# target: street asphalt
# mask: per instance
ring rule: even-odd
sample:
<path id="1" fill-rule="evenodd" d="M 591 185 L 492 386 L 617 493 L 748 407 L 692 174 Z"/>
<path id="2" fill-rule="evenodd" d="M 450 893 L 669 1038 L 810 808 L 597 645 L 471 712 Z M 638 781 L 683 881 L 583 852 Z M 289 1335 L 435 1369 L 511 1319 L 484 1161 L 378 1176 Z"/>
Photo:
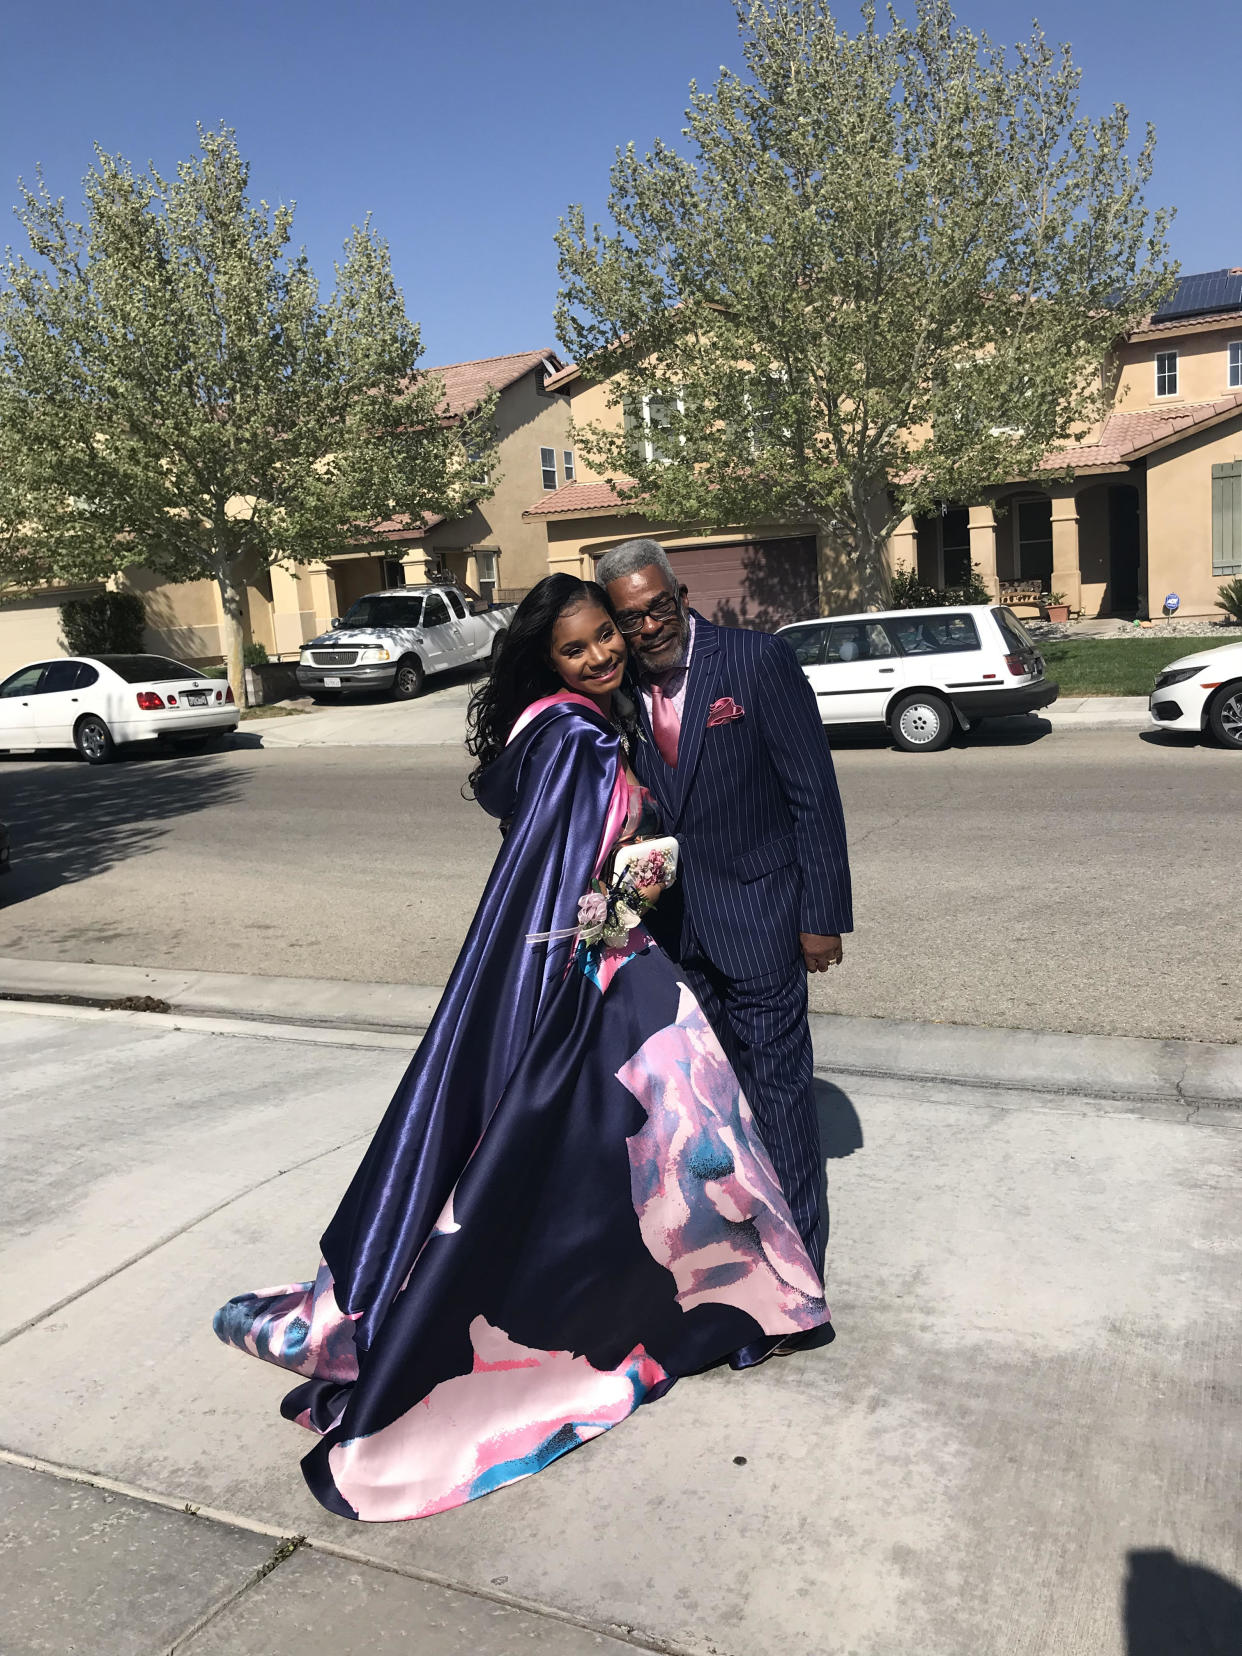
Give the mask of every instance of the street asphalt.
<path id="1" fill-rule="evenodd" d="M 813 980 L 813 1004 L 822 1011 L 919 1021 L 1236 1042 L 1242 1039 L 1242 908 L 1236 899 L 1242 755 L 1125 727 L 1090 731 L 1029 721 L 985 731 L 936 756 L 901 755 L 874 738 L 854 737 L 836 743 L 855 876 L 857 929 L 840 970 Z M 68 757 L 38 762 L 0 757 L 0 815 L 15 831 L 14 873 L 0 885 L 0 955 L 377 982 L 444 983 L 498 846 L 496 825 L 460 794 L 467 764 L 449 733 L 459 724 L 466 691 L 453 685 L 412 708 L 360 708 L 246 726 L 235 750 L 196 757 L 147 757 L 95 771 Z M 385 729 L 417 710 L 419 745 L 391 745 L 373 732 L 365 745 L 264 746 L 321 717 L 364 736 L 364 725 Z"/>
<path id="2" fill-rule="evenodd" d="M 352 1525 L 325 1514 L 306 1493 L 297 1465 L 311 1440 L 277 1412 L 290 1377 L 215 1342 L 210 1314 L 230 1294 L 313 1273 L 320 1234 L 409 1055 L 400 1036 L 175 1024 L 161 1016 L 13 1006 L 0 1011 L 0 1397 L 0 1648 L 6 1656 L 406 1656 L 625 1656 L 626 1651 L 745 1656 L 1236 1656 L 1242 1595 L 1236 1495 L 1242 1470 L 1236 1294 L 1242 1115 L 1235 1107 L 1189 1108 L 1175 1094 L 1143 1101 L 833 1073 L 818 1084 L 832 1223 L 828 1278 L 837 1342 L 743 1376 L 721 1371 L 680 1383 L 670 1396 L 539 1475 L 443 1516 L 407 1525 Z"/>

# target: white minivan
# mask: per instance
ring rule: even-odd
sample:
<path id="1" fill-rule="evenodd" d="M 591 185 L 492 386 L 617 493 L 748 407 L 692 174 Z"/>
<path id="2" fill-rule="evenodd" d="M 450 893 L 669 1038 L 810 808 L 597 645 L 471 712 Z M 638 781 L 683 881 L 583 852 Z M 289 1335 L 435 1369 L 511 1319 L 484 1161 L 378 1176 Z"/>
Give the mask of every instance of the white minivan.
<path id="1" fill-rule="evenodd" d="M 793 623 L 778 632 L 793 648 L 817 699 L 824 725 L 874 724 L 887 726 L 896 744 L 907 751 L 931 752 L 946 746 L 956 728 L 970 730 L 985 718 L 1032 712 L 1055 701 L 1059 686 L 1044 677 L 1044 663 L 1037 646 L 1011 611 L 1003 606 L 975 605 L 846 615 Z"/>

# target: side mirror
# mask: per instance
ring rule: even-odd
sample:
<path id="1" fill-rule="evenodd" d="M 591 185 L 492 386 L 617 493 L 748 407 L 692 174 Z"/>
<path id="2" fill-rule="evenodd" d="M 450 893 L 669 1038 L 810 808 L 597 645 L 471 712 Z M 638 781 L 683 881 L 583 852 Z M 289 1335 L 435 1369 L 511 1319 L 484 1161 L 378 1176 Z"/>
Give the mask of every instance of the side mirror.
<path id="1" fill-rule="evenodd" d="M 337 629 L 341 627 L 342 623 L 341 619 L 338 617 L 333 617 L 330 624 L 332 629 Z"/>

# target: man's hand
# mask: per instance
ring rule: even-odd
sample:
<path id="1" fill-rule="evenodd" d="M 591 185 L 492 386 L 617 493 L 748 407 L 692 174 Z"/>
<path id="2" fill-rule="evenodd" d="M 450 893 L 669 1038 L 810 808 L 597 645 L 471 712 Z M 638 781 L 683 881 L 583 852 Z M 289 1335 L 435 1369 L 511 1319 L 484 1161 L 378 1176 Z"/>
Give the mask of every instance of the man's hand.
<path id="1" fill-rule="evenodd" d="M 843 957 L 842 938 L 836 935 L 824 936 L 816 934 L 800 933 L 800 939 L 806 970 L 810 973 L 826 971 L 830 966 L 840 965 Z"/>

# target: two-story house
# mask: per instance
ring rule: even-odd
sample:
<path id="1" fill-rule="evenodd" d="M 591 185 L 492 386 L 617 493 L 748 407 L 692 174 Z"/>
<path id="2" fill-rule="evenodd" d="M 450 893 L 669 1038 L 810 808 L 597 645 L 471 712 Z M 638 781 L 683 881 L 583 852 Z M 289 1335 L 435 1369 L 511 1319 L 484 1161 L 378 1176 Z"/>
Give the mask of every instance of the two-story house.
<path id="1" fill-rule="evenodd" d="M 319 564 L 278 566 L 259 575 L 246 589 L 246 639 L 263 645 L 272 657 L 293 655 L 364 593 L 448 577 L 486 597 L 519 597 L 548 572 L 547 535 L 524 511 L 541 487 L 550 494 L 576 475 L 570 432 L 570 399 L 555 382 L 565 365 L 553 351 L 544 348 L 428 369 L 445 383 L 441 414 L 450 419 L 474 409 L 492 390 L 498 395 L 494 421 L 497 449 L 492 495 L 462 519 L 396 520 L 381 526 L 388 546 L 343 553 Z M 223 652 L 220 597 L 212 580 L 170 583 L 145 568 L 128 569 L 116 584 L 142 594 L 147 606 L 149 649 L 196 663 L 218 660 Z M 0 675 L 38 656 L 59 653 L 59 607 L 66 599 L 101 590 L 95 587 L 47 590 L 13 598 L 0 605 Z"/>
<path id="2" fill-rule="evenodd" d="M 1078 614 L 1128 616 L 1160 615 L 1167 594 L 1178 594 L 1181 615 L 1220 618 L 1215 606 L 1220 584 L 1242 573 L 1242 268 L 1181 278 L 1166 303 L 1118 345 L 1113 361 L 1103 366 L 1112 406 L 1101 424 L 1073 447 L 1048 458 L 1042 475 L 1001 485 L 976 502 L 950 503 L 936 516 L 902 521 L 888 542 L 891 569 L 916 569 L 927 585 L 960 586 L 973 566 L 994 596 L 1015 600 L 1058 591 Z M 549 567 L 586 571 L 608 546 L 629 535 L 651 534 L 665 545 L 699 605 L 720 619 L 767 627 L 799 615 L 850 607 L 852 576 L 832 547 L 807 523 L 720 525 L 691 534 L 647 521 L 580 464 L 577 479 L 530 503 L 525 516 L 546 526 Z M 605 388 L 571 364 L 549 382 L 569 395 L 576 423 L 614 419 Z M 1068 482 L 1047 475 L 1073 468 Z"/>

